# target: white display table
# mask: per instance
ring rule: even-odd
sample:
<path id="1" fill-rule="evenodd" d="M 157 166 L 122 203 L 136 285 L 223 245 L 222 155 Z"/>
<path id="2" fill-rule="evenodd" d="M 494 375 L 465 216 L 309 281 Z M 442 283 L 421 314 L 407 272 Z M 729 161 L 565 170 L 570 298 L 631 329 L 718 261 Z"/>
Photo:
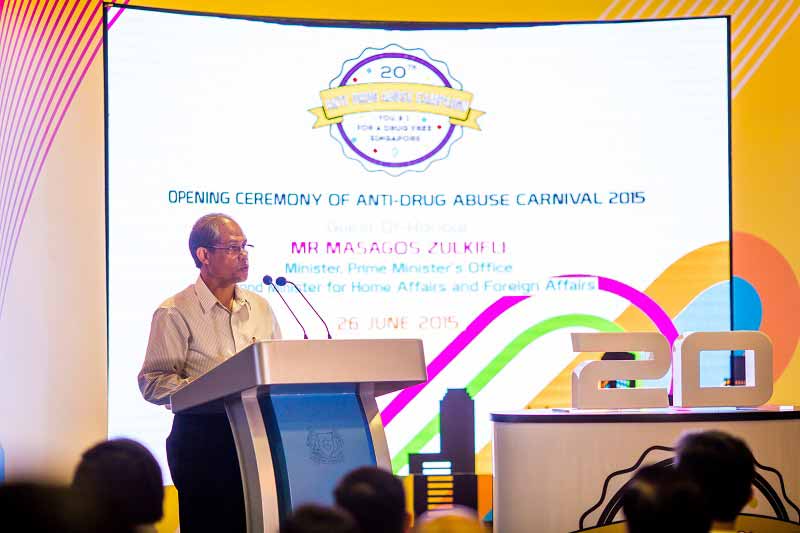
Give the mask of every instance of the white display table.
<path id="1" fill-rule="evenodd" d="M 754 526 L 757 531 L 800 531 L 800 451 L 800 411 L 793 407 L 765 407 L 741 409 L 702 408 L 688 409 L 595 410 L 583 411 L 565 409 L 512 411 L 492 413 L 494 432 L 494 530 L 503 533 L 564 533 L 590 529 L 594 532 L 624 530 L 611 524 L 622 520 L 620 490 L 640 465 L 658 463 L 671 464 L 674 456 L 672 447 L 683 432 L 718 429 L 740 437 L 750 446 L 758 463 L 755 487 L 755 503 L 745 508 L 744 513 L 762 516 L 749 522 L 764 520 L 764 526 Z"/>

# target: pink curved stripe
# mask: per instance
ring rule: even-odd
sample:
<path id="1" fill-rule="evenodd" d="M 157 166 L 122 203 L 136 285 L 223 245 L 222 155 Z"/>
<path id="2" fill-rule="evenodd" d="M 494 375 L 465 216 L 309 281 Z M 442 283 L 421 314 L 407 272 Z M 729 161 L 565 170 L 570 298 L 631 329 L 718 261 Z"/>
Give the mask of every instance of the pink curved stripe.
<path id="1" fill-rule="evenodd" d="M 427 367 L 428 381 L 403 390 L 382 410 L 381 415 L 384 426 L 388 425 L 403 408 L 415 397 L 476 337 L 494 320 L 510 308 L 529 297 L 530 296 L 503 296 L 488 307 L 463 330 Z"/>
<path id="2" fill-rule="evenodd" d="M 672 320 L 669 316 L 654 300 L 644 293 L 630 286 L 618 281 L 608 278 L 598 277 L 598 285 L 599 289 L 618 295 L 628 300 L 635 306 L 645 313 L 658 329 L 667 339 L 671 347 L 679 335 L 679 333 Z"/>

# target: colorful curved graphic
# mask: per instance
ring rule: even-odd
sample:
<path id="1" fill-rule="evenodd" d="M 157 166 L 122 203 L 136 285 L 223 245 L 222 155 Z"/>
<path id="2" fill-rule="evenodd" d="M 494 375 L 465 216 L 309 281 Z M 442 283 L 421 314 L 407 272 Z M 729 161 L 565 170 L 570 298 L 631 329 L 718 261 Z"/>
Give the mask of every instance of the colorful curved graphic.
<path id="1" fill-rule="evenodd" d="M 780 377 L 797 344 L 797 336 L 790 325 L 800 320 L 800 307 L 792 304 L 800 300 L 800 286 L 788 263 L 776 250 L 760 239 L 739 232 L 735 236 L 735 253 L 750 257 L 759 257 L 759 262 L 751 264 L 742 260 L 731 285 L 729 280 L 721 276 L 724 268 L 696 268 L 700 264 L 721 266 L 729 262 L 729 244 L 724 242 L 704 246 L 687 254 L 668 267 L 645 291 L 639 291 L 620 281 L 599 277 L 599 289 L 623 297 L 631 304 L 613 321 L 598 316 L 571 314 L 546 319 L 527 329 L 501 350 L 465 387 L 473 398 L 525 347 L 548 332 L 570 327 L 590 327 L 599 331 L 626 331 L 659 329 L 671 342 L 683 331 L 718 330 L 731 327 L 727 306 L 733 293 L 734 329 L 761 329 L 772 338 L 775 349 L 775 377 Z M 485 310 L 432 361 L 429 367 L 429 381 L 401 393 L 383 411 L 384 423 L 388 424 L 472 342 L 488 325 L 529 296 L 502 297 Z M 543 389 L 524 406 L 530 408 L 568 406 L 570 401 L 570 375 L 575 366 L 594 356 L 587 353 L 578 355 Z M 408 453 L 417 453 L 439 434 L 439 414 L 426 422 L 392 458 L 395 471 L 401 470 L 408 462 Z M 476 472 L 491 472 L 491 446 L 488 442 L 476 454 Z"/>
<path id="2" fill-rule="evenodd" d="M 388 425 L 410 402 L 425 387 L 448 365 L 462 352 L 465 347 L 493 321 L 514 305 L 528 298 L 530 296 L 516 296 L 514 297 L 502 297 L 492 304 L 467 326 L 467 328 L 428 365 L 428 381 L 405 390 L 392 400 L 381 413 L 384 425 Z M 597 277 L 599 290 L 617 295 L 625 299 L 646 315 L 671 344 L 678 336 L 677 330 L 666 312 L 649 296 L 622 282 L 604 277 Z M 561 277 L 596 277 L 586 274 L 573 274 Z"/>
<path id="3" fill-rule="evenodd" d="M 388 425 L 395 417 L 403 409 L 446 367 L 492 322 L 510 308 L 528 298 L 530 296 L 506 296 L 500 298 L 482 312 L 427 366 L 428 381 L 404 390 L 399 394 L 382 410 L 381 415 L 384 426 Z"/>
<path id="4" fill-rule="evenodd" d="M 753 235 L 738 232 L 734 234 L 733 256 L 734 274 L 751 285 L 763 303 L 761 330 L 771 338 L 773 343 L 773 377 L 778 383 L 797 347 L 799 333 L 796 325 L 800 322 L 800 284 L 791 266 L 778 250 L 767 242 Z M 734 302 L 739 297 L 734 285 Z"/>
<path id="5" fill-rule="evenodd" d="M 466 389 L 472 399 L 494 378 L 527 346 L 548 333 L 567 328 L 583 327 L 605 332 L 611 332 L 622 331 L 620 327 L 605 319 L 591 315 L 579 314 L 570 314 L 551 318 L 540 322 L 532 326 L 520 334 L 502 349 L 467 385 Z M 408 454 L 418 452 L 439 433 L 440 420 L 438 412 L 392 459 L 393 470 L 397 472 L 408 464 Z"/>

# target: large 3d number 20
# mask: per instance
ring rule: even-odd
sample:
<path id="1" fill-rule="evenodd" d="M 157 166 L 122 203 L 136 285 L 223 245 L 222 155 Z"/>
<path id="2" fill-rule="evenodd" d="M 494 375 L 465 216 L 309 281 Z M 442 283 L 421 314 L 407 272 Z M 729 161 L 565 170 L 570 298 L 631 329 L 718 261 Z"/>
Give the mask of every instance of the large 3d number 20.
<path id="1" fill-rule="evenodd" d="M 637 351 L 649 353 L 649 358 L 644 360 L 618 361 L 583 361 L 572 373 L 572 407 L 584 409 L 603 408 L 615 409 L 626 408 L 669 407 L 667 388 L 599 389 L 599 382 L 606 380 L 626 380 L 659 379 L 667 373 L 670 367 L 671 351 L 667 339 L 658 332 L 625 332 L 621 333 L 572 333 L 573 350 L 577 352 L 622 352 Z"/>
<path id="2" fill-rule="evenodd" d="M 689 407 L 734 406 L 738 407 L 763 405 L 772 396 L 772 344 L 768 336 L 758 331 L 733 331 L 729 332 L 701 332 L 689 333 L 677 339 L 674 346 L 673 381 L 673 402 L 675 406 Z M 641 351 L 651 353 L 650 359 L 634 361 L 585 361 L 572 372 L 572 402 L 574 408 L 631 408 L 664 407 L 668 405 L 666 388 L 600 389 L 598 385 L 601 380 L 636 379 L 660 379 L 669 369 L 671 356 L 668 342 L 660 333 L 572 333 L 573 350 L 577 352 Z M 727 387 L 700 387 L 700 351 L 745 350 L 745 386 Z"/>
<path id="3" fill-rule="evenodd" d="M 731 331 L 729 332 L 699 332 L 689 333 L 676 339 L 673 349 L 675 356 L 673 366 L 673 405 L 685 407 L 706 407 L 721 406 L 742 407 L 763 405 L 769 401 L 773 391 L 773 360 L 772 343 L 768 336 L 759 331 Z M 745 350 L 745 386 L 707 387 L 700 387 L 700 352 L 714 350 Z"/>

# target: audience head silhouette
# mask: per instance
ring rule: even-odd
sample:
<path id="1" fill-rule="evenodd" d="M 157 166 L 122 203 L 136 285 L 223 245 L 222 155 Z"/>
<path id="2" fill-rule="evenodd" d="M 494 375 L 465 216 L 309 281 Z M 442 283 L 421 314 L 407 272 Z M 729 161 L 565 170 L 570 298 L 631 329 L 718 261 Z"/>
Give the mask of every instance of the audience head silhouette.
<path id="1" fill-rule="evenodd" d="M 360 533 L 358 527 L 354 519 L 345 510 L 309 504 L 301 506 L 292 513 L 290 517 L 286 519 L 280 529 L 280 533 Z"/>
<path id="2" fill-rule="evenodd" d="M 622 498 L 623 510 L 626 518 L 628 533 L 673 533 L 679 531 L 683 533 L 708 533 L 711 523 L 711 518 L 702 495 L 698 486 L 670 466 L 649 465 L 638 470 L 625 487 Z"/>
<path id="3" fill-rule="evenodd" d="M 451 509 L 443 510 L 429 511 L 419 517 L 415 526 L 416 533 L 485 533 L 486 531 L 474 510 L 457 506 Z"/>
<path id="4" fill-rule="evenodd" d="M 63 533 L 120 533 L 128 531 L 105 522 L 104 517 L 92 500 L 83 497 L 68 487 L 26 482 L 15 482 L 0 485 L 0 515 L 9 528 L 30 533 L 58 532 Z"/>
<path id="5" fill-rule="evenodd" d="M 752 486 L 755 476 L 755 460 L 750 450 L 742 440 L 720 431 L 707 431 L 685 434 L 678 441 L 676 451 L 676 465 L 679 471 L 694 481 L 700 488 L 706 497 L 713 520 L 717 522 L 730 523 L 735 521 L 736 517 L 752 496 Z"/>
<path id="6" fill-rule="evenodd" d="M 404 488 L 400 480 L 387 471 L 374 467 L 362 467 L 348 473 L 339 483 L 335 489 L 334 494 L 336 504 L 350 513 L 355 519 L 361 531 L 365 533 L 402 533 L 408 528 L 409 518 L 406 509 Z"/>
<path id="7" fill-rule="evenodd" d="M 85 498 L 93 500 L 103 512 L 123 527 L 131 527 L 152 524 L 160 520 L 163 514 L 164 489 L 160 467 L 153 456 L 143 445 L 128 439 L 115 439 L 100 443 L 85 452 L 76 470 L 73 481 L 73 489 Z"/>

